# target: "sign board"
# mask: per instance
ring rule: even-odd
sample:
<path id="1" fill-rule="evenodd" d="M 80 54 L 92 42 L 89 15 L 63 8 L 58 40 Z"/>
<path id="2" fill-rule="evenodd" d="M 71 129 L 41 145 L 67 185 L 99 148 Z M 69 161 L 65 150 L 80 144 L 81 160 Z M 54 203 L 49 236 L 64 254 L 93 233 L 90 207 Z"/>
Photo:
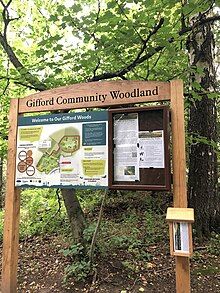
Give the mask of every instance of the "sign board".
<path id="1" fill-rule="evenodd" d="M 89 112 L 84 112 L 23 117 L 19 117 L 18 122 L 17 144 L 16 167 L 16 176 L 15 183 L 17 187 L 28 187 L 32 186 L 36 187 L 89 188 L 93 187 L 98 188 L 107 187 L 108 183 L 108 143 L 107 138 L 108 124 L 107 120 L 108 116 L 106 111 L 93 111 Z"/>
<path id="2" fill-rule="evenodd" d="M 3 242 L 2 272 L 1 293 L 17 292 L 17 273 L 19 238 L 20 189 L 16 187 L 33 186 L 31 182 L 22 182 L 38 176 L 47 186 L 58 186 L 75 188 L 77 186 L 107 186 L 107 164 L 103 174 L 102 163 L 96 165 L 95 160 L 108 160 L 108 154 L 105 150 L 105 145 L 100 145 L 93 141 L 89 134 L 95 123 L 106 124 L 106 138 L 107 136 L 107 118 L 101 118 L 97 120 L 85 121 L 62 121 L 62 117 L 72 116 L 68 114 L 55 115 L 61 119 L 63 125 L 58 126 L 54 121 L 41 121 L 43 124 L 32 124 L 32 121 L 26 122 L 18 115 L 34 112 L 95 108 L 120 107 L 124 105 L 169 101 L 171 110 L 172 146 L 173 191 L 175 208 L 187 208 L 186 177 L 185 138 L 184 109 L 183 86 L 182 80 L 174 80 L 169 82 L 153 81 L 121 81 L 107 81 L 76 84 L 52 89 L 34 94 L 22 99 L 11 99 L 9 118 L 8 153 Z M 138 120 L 139 139 L 144 151 L 142 155 L 143 161 L 139 165 L 139 176 L 134 168 L 123 169 L 131 181 L 118 181 L 123 179 L 120 172 L 108 179 L 110 187 L 120 189 L 130 186 L 136 189 L 167 190 L 170 184 L 169 173 L 169 164 L 167 138 L 168 110 L 162 109 L 158 110 L 159 115 L 154 111 L 150 112 L 141 107 L 133 110 L 132 120 Z M 176 292 L 190 292 L 190 270 L 188 257 L 176 256 Z M 57 161 L 53 164 L 60 164 L 56 183 L 51 177 L 48 182 L 48 174 L 42 172 L 39 161 L 52 145 L 58 145 L 53 151 L 55 157 L 59 151 Z M 81 159 L 77 162 L 80 166 L 79 177 L 79 182 L 74 181 L 64 182 L 61 178 L 61 167 L 65 172 L 69 172 L 67 165 L 75 168 L 70 159 L 66 165 L 62 159 L 67 154 L 68 159 L 80 153 Z M 157 142 L 152 143 L 155 147 L 154 154 L 164 146 L 164 162 L 157 153 L 156 160 L 146 154 L 154 137 Z M 122 166 L 118 153 L 113 157 L 113 143 L 109 148 L 109 170 L 113 168 L 115 162 Z M 65 132 L 68 127 L 75 128 L 74 132 L 68 133 L 66 141 L 64 135 L 53 143 L 54 135 L 57 139 L 57 131 Z M 113 117 L 117 122 L 117 116 L 112 116 L 125 113 L 123 108 L 114 113 L 109 113 L 113 124 Z M 42 131 L 26 132 L 21 133 L 23 128 L 35 128 L 42 127 Z M 100 131 L 94 130 L 96 137 L 105 130 L 101 126 Z M 109 141 L 113 142 L 114 132 L 109 132 Z M 154 116 L 153 128 L 149 127 L 149 122 Z M 132 128 L 136 127 L 136 122 L 130 120 Z M 115 129 L 116 134 L 121 131 L 121 127 Z M 91 164 L 83 164 L 84 160 L 88 162 L 94 160 Z M 83 130 L 83 126 L 89 127 L 89 131 Z M 102 155 L 97 151 L 100 146 Z M 83 145 L 83 141 L 89 145 Z M 108 144 L 106 139 L 106 149 Z"/>
<path id="3" fill-rule="evenodd" d="M 110 188 L 119 189 L 166 190 L 170 190 L 170 175 L 169 152 L 169 135 L 168 131 L 169 123 L 169 108 L 166 106 L 157 106 L 153 107 L 145 107 L 109 110 L 109 169 L 112 170 L 109 174 L 109 184 Z"/>

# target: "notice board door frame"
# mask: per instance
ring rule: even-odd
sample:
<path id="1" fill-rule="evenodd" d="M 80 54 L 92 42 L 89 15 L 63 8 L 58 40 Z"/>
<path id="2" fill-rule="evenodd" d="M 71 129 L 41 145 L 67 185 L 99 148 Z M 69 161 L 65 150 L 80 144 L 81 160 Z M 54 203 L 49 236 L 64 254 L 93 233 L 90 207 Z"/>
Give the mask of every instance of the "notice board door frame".
<path id="1" fill-rule="evenodd" d="M 151 190 L 158 191 L 162 190 L 165 191 L 169 191 L 171 182 L 170 177 L 170 157 L 169 142 L 170 138 L 169 123 L 170 114 L 169 111 L 169 107 L 166 105 L 159 105 L 161 106 L 140 107 L 122 108 L 109 110 L 109 188 L 118 190 L 122 189 L 129 190 Z M 114 138 L 114 119 L 115 115 L 120 115 L 126 117 L 127 114 L 132 114 L 134 113 L 138 115 L 141 113 L 147 115 L 141 119 L 141 124 L 147 120 L 148 113 L 151 113 L 154 112 L 154 116 L 159 114 L 160 121 L 159 122 L 160 126 L 156 125 L 155 127 L 155 121 L 147 124 L 151 127 L 152 131 L 163 131 L 164 161 L 164 167 L 159 169 L 162 174 L 164 183 L 157 184 L 155 183 L 146 184 L 146 176 L 137 181 L 127 182 L 114 180 L 114 167 L 115 163 L 114 156 L 114 149 L 115 145 Z M 158 169 L 152 168 L 142 168 L 142 170 L 148 170 L 148 178 L 151 171 L 158 173 L 154 174 L 155 179 L 158 180 L 158 176 L 160 178 L 160 173 L 157 172 Z M 150 132 L 149 129 L 140 129 L 140 127 L 138 131 L 146 131 Z"/>
<path id="2" fill-rule="evenodd" d="M 66 95 L 69 95 L 72 89 L 79 90 L 81 95 L 92 89 L 97 91 L 101 88 L 102 90 L 114 87 L 120 87 L 128 85 L 129 89 L 133 87 L 143 86 L 143 82 L 152 87 L 156 85 L 161 85 L 163 94 L 143 98 L 140 102 L 170 101 L 171 113 L 172 142 L 173 168 L 173 179 L 174 207 L 183 208 L 187 208 L 186 177 L 185 142 L 184 113 L 183 82 L 180 80 L 174 80 L 169 83 L 161 82 L 120 81 L 110 82 L 99 82 L 84 84 L 79 84 L 46 91 L 42 93 L 34 94 L 34 98 L 47 99 L 56 92 Z M 17 129 L 18 115 L 27 112 L 25 104 L 27 99 L 12 99 L 10 108 L 9 121 L 8 151 L 7 172 L 6 194 L 5 207 L 5 214 L 3 238 L 2 282 L 1 287 L 1 293 L 17 293 L 17 277 L 18 259 L 19 237 L 20 203 L 20 191 L 15 186 L 16 156 L 16 149 Z M 189 257 L 176 256 L 176 293 L 190 293 L 190 278 Z M 96 103 L 88 105 L 90 108 L 95 107 L 103 107 L 106 105 Z M 111 100 L 109 107 L 119 105 L 119 101 Z M 121 105 L 128 104 L 128 100 L 121 100 Z M 77 105 L 73 107 L 66 105 L 70 108 L 81 108 L 84 106 Z M 36 112 L 46 110 L 44 106 L 42 109 L 37 108 Z M 54 106 L 52 109 L 47 110 L 55 110 Z"/>

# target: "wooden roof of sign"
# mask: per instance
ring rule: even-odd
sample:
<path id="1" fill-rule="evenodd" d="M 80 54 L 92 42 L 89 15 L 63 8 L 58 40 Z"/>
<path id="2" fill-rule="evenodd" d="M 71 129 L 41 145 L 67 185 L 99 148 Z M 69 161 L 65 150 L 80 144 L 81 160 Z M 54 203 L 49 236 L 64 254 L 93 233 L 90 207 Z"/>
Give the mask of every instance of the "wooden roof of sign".
<path id="1" fill-rule="evenodd" d="M 192 223 L 194 222 L 194 209 L 190 208 L 171 208 L 171 207 L 167 209 L 167 213 L 166 218 L 167 221 L 182 221 Z"/>

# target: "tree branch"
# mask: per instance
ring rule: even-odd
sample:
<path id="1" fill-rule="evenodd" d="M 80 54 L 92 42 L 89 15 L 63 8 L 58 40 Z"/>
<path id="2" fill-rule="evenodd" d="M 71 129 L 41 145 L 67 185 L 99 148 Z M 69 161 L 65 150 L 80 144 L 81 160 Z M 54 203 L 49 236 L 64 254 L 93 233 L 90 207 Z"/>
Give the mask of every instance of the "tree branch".
<path id="1" fill-rule="evenodd" d="M 105 79 L 110 79 L 123 76 L 130 71 L 140 64 L 149 59 L 157 53 L 162 51 L 165 47 L 166 46 L 159 46 L 155 47 L 153 52 L 142 55 L 147 47 L 147 43 L 153 35 L 157 33 L 157 32 L 163 24 L 164 20 L 163 17 L 150 33 L 146 39 L 144 40 L 143 45 L 140 51 L 137 56 L 131 63 L 120 70 L 113 72 L 107 72 L 103 74 L 99 75 L 96 76 L 88 80 L 91 81 L 97 81 Z M 197 27 L 204 24 L 215 21 L 220 20 L 220 15 L 216 15 L 205 19 L 204 18 L 200 19 L 200 21 L 195 23 L 194 25 L 189 27 L 185 27 L 181 30 L 179 31 L 179 35 L 181 36 L 191 31 Z M 168 40 L 172 44 L 175 40 L 176 39 L 172 38 Z"/>
<path id="2" fill-rule="evenodd" d="M 10 19 L 9 15 L 8 8 L 12 1 L 13 0 L 11 0 L 6 4 L 4 4 L 2 0 L 0 0 L 0 2 L 4 8 L 2 13 L 4 24 L 4 33 L 0 33 L 0 42 L 10 61 L 18 71 L 21 75 L 25 76 L 26 81 L 29 83 L 37 90 L 41 91 L 47 89 L 46 85 L 41 82 L 38 78 L 26 70 L 22 63 L 19 60 L 15 53 L 11 47 L 8 43 L 7 38 L 7 29 L 10 22 L 11 21 L 15 19 Z"/>
<path id="3" fill-rule="evenodd" d="M 151 57 L 156 53 L 162 50 L 165 46 L 157 46 L 154 50 L 153 52 L 149 53 L 146 54 L 141 57 L 142 53 L 143 54 L 147 47 L 147 44 L 151 37 L 157 33 L 157 32 L 162 26 L 164 22 L 164 18 L 161 18 L 158 24 L 154 26 L 154 28 L 150 32 L 146 39 L 142 40 L 143 44 L 142 47 L 136 57 L 130 64 L 126 66 L 122 69 L 118 71 L 114 72 L 109 72 L 99 75 L 95 76 L 87 81 L 95 81 L 117 77 L 124 77 L 124 75 L 133 69 L 138 65 L 140 64 Z"/>
<path id="4" fill-rule="evenodd" d="M 206 23 L 214 22 L 220 20 L 220 15 L 216 15 L 214 16 L 200 19 L 200 21 L 194 23 L 192 26 L 183 28 L 179 33 L 180 36 L 185 34 L 185 33 L 189 32 L 198 27 L 201 25 L 208 24 Z"/>
<path id="5" fill-rule="evenodd" d="M 129 22 L 129 19 L 125 12 L 124 11 L 124 10 L 118 0 L 115 0 L 115 1 L 119 8 L 121 12 L 125 17 Z M 144 41 L 140 34 L 134 25 L 132 25 L 133 28 L 135 32 L 138 36 L 140 39 L 140 40 L 144 42 Z"/>
<path id="6" fill-rule="evenodd" d="M 147 45 L 152 36 L 155 35 L 162 26 L 164 22 L 164 18 L 161 18 L 158 23 L 153 28 L 145 39 L 141 38 L 142 44 L 140 50 L 134 60 L 130 64 L 126 64 L 122 69 L 112 72 L 106 72 L 96 76 L 96 72 L 99 66 L 99 61 L 94 70 L 94 76 L 87 81 L 97 81 L 105 79 L 111 79 L 117 77 L 124 79 L 126 79 L 125 75 L 136 67 L 156 54 L 166 48 L 165 46 L 158 46 L 154 48 L 151 52 L 145 52 L 147 48 Z M 12 0 L 8 1 L 5 5 L 2 0 L 0 2 L 4 8 L 3 13 L 3 18 L 5 26 L 4 29 L 4 34 L 0 33 L 0 42 L 4 49 L 8 57 L 11 62 L 21 75 L 25 75 L 25 78 L 30 85 L 25 84 L 21 82 L 17 82 L 17 83 L 30 88 L 41 91 L 47 89 L 47 86 L 41 82 L 38 78 L 26 70 L 22 63 L 19 60 L 11 47 L 7 41 L 7 27 L 9 23 L 12 19 L 9 18 L 8 9 L 9 5 L 11 4 Z M 185 24 L 179 32 L 180 37 L 181 36 L 191 31 L 196 27 L 203 24 L 220 20 L 220 15 L 216 15 L 205 19 L 202 18 L 191 26 L 186 28 Z M 98 9 L 96 21 L 97 23 L 99 18 L 100 10 L 100 4 L 99 0 L 98 1 Z M 176 39 L 172 38 L 168 42 L 173 43 Z M 97 41 L 93 32 L 93 38 Z M 116 0 L 117 4 L 119 2 Z"/>
<path id="7" fill-rule="evenodd" d="M 5 79 L 6 79 L 6 85 L 4 89 L 3 88 L 2 96 L 4 96 L 10 84 L 9 73 L 9 62 L 10 62 L 8 59 L 7 66 L 7 71 L 6 75 L 7 75 Z"/>
<path id="8" fill-rule="evenodd" d="M 138 65 L 142 63 L 153 56 L 154 55 L 159 52 L 166 47 L 164 46 L 156 46 L 158 47 L 154 48 L 154 51 L 150 53 L 148 53 L 138 59 L 137 58 L 131 63 L 124 68 L 118 71 L 112 72 L 107 72 L 103 74 L 99 75 L 96 76 L 91 79 L 87 80 L 90 81 L 97 81 L 105 79 L 110 79 L 112 78 L 124 76 L 127 73 L 133 69 Z"/>

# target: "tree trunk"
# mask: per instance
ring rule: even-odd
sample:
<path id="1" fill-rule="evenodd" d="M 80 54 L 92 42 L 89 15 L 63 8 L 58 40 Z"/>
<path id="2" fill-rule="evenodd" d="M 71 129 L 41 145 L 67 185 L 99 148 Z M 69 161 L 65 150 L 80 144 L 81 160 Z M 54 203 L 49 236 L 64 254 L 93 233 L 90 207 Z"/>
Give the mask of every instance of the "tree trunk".
<path id="1" fill-rule="evenodd" d="M 190 206 L 195 209 L 195 227 L 199 237 L 208 236 L 213 229 L 218 226 L 219 216 L 219 204 L 217 190 L 218 179 L 217 170 L 217 154 L 214 144 L 211 145 L 209 142 L 217 143 L 217 112 L 215 99 L 209 98 L 208 93 L 214 92 L 215 88 L 216 79 L 214 67 L 214 40 L 211 23 L 206 23 L 195 27 L 188 40 L 188 49 L 190 56 L 190 64 L 195 72 L 191 77 L 192 89 L 196 96 L 192 96 L 192 101 L 189 113 L 189 126 L 188 124 L 189 133 L 192 137 L 193 141 L 189 149 L 189 179 L 188 183 L 189 201 Z M 201 14 L 193 18 L 194 23 L 199 20 L 202 21 L 207 17 Z M 201 88 L 197 88 L 199 84 Z M 197 72 L 201 72 L 202 68 L 202 74 Z M 196 82 L 197 86 L 195 87 Z"/>
<path id="2" fill-rule="evenodd" d="M 61 190 L 64 201 L 65 206 L 68 216 L 69 220 L 74 242 L 77 243 L 83 242 L 83 232 L 86 225 L 84 214 L 82 210 L 76 194 L 76 191 L 72 189 L 63 189 Z"/>

